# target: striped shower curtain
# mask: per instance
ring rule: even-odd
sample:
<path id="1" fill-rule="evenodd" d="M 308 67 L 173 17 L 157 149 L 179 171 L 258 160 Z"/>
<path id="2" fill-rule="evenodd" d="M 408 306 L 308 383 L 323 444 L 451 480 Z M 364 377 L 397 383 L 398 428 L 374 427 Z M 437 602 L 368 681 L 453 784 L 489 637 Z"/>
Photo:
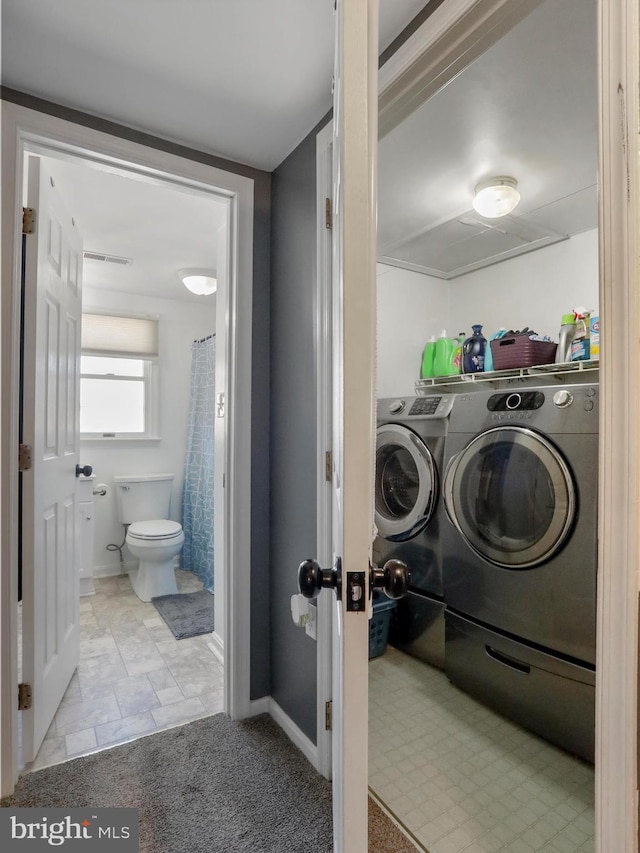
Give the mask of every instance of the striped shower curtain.
<path id="1" fill-rule="evenodd" d="M 215 374 L 215 334 L 202 340 L 194 341 L 192 347 L 191 385 L 184 481 L 182 499 L 182 524 L 185 540 L 181 556 L 183 569 L 191 571 L 201 580 L 208 591 L 214 592 L 214 518 Z"/>

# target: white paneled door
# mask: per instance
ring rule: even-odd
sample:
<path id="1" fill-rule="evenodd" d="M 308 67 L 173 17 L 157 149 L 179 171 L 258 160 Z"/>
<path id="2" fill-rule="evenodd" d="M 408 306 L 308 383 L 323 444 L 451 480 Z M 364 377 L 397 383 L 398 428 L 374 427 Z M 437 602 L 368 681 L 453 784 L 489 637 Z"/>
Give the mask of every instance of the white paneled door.
<path id="1" fill-rule="evenodd" d="M 32 708 L 23 711 L 23 762 L 34 759 L 76 667 L 79 655 L 78 511 L 76 501 L 76 466 L 79 461 L 79 365 L 81 309 L 82 239 L 40 157 L 28 157 L 28 207 L 35 211 L 35 228 L 24 237 L 25 280 L 24 329 L 23 443 L 32 446 L 32 467 L 22 473 L 23 655 L 21 680 L 32 687 Z"/>
<path id="2" fill-rule="evenodd" d="M 337 603 L 334 636 L 333 704 L 334 850 L 338 853 L 367 853 L 368 759 L 368 595 L 373 526 L 375 313 L 376 309 L 375 265 L 375 168 L 377 141 L 377 22 L 378 0 L 338 0 L 336 7 L 333 166 L 334 185 L 333 260 L 333 454 L 333 558 L 342 562 L 342 597 Z M 363 583 L 363 607 L 356 610 L 358 588 Z"/>

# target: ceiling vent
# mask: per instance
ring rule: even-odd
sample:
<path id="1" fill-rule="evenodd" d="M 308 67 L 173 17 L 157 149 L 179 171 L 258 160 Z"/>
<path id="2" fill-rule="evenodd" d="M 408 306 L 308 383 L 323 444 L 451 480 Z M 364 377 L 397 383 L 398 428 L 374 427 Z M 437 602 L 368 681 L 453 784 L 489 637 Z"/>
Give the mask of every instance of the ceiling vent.
<path id="1" fill-rule="evenodd" d="M 88 251 L 84 251 L 83 256 L 85 260 L 90 260 L 115 264 L 120 265 L 131 265 L 134 261 L 129 258 Z"/>
<path id="2" fill-rule="evenodd" d="M 497 220 L 484 219 L 473 210 L 467 213 L 433 227 L 407 240 L 388 248 L 380 258 L 380 262 L 424 273 L 447 280 L 569 238 L 567 235 L 555 232 L 523 215 L 506 215 Z"/>

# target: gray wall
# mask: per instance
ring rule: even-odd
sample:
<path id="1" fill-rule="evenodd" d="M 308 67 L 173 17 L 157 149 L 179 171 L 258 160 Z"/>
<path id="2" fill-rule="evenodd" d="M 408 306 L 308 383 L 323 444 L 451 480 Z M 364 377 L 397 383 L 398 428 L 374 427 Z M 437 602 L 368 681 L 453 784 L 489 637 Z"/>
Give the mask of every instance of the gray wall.
<path id="1" fill-rule="evenodd" d="M 316 554 L 316 391 L 313 336 L 316 269 L 316 128 L 273 173 L 272 194 L 271 343 L 271 498 L 271 696 L 312 741 L 316 742 L 316 643 L 292 623 L 289 598 L 297 592 L 296 569 L 301 560 Z"/>
<path id="2" fill-rule="evenodd" d="M 271 340 L 271 575 L 271 694 L 281 707 L 312 741 L 316 743 L 316 643 L 292 624 L 289 599 L 296 591 L 296 568 L 302 560 L 316 555 L 316 392 L 313 350 L 314 318 L 313 305 L 316 270 L 316 134 L 331 118 L 330 112 L 273 173 L 272 195 Z M 398 49 L 444 0 L 431 0 L 379 58 L 381 65 Z"/>
<path id="3" fill-rule="evenodd" d="M 269 173 L 198 151 L 107 120 L 98 118 L 6 87 L 0 87 L 1 99 L 84 126 L 253 179 L 255 192 L 254 205 L 253 354 L 255 368 L 252 383 L 252 446 L 251 467 L 253 487 L 251 505 L 252 521 L 251 532 L 251 698 L 257 698 L 269 694 L 269 611 L 263 604 L 269 599 L 269 577 L 267 561 L 269 550 L 269 343 L 269 300 L 271 177 Z"/>

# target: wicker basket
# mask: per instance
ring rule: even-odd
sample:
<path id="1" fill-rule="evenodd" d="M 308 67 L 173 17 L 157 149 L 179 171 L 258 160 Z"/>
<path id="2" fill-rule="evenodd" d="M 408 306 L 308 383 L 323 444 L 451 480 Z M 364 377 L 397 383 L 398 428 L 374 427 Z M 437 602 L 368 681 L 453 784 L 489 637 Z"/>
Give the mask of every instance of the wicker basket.
<path id="1" fill-rule="evenodd" d="M 490 344 L 493 358 L 493 366 L 495 370 L 534 366 L 552 363 L 555 358 L 558 343 L 530 339 L 527 334 L 506 336 L 492 340 Z"/>

